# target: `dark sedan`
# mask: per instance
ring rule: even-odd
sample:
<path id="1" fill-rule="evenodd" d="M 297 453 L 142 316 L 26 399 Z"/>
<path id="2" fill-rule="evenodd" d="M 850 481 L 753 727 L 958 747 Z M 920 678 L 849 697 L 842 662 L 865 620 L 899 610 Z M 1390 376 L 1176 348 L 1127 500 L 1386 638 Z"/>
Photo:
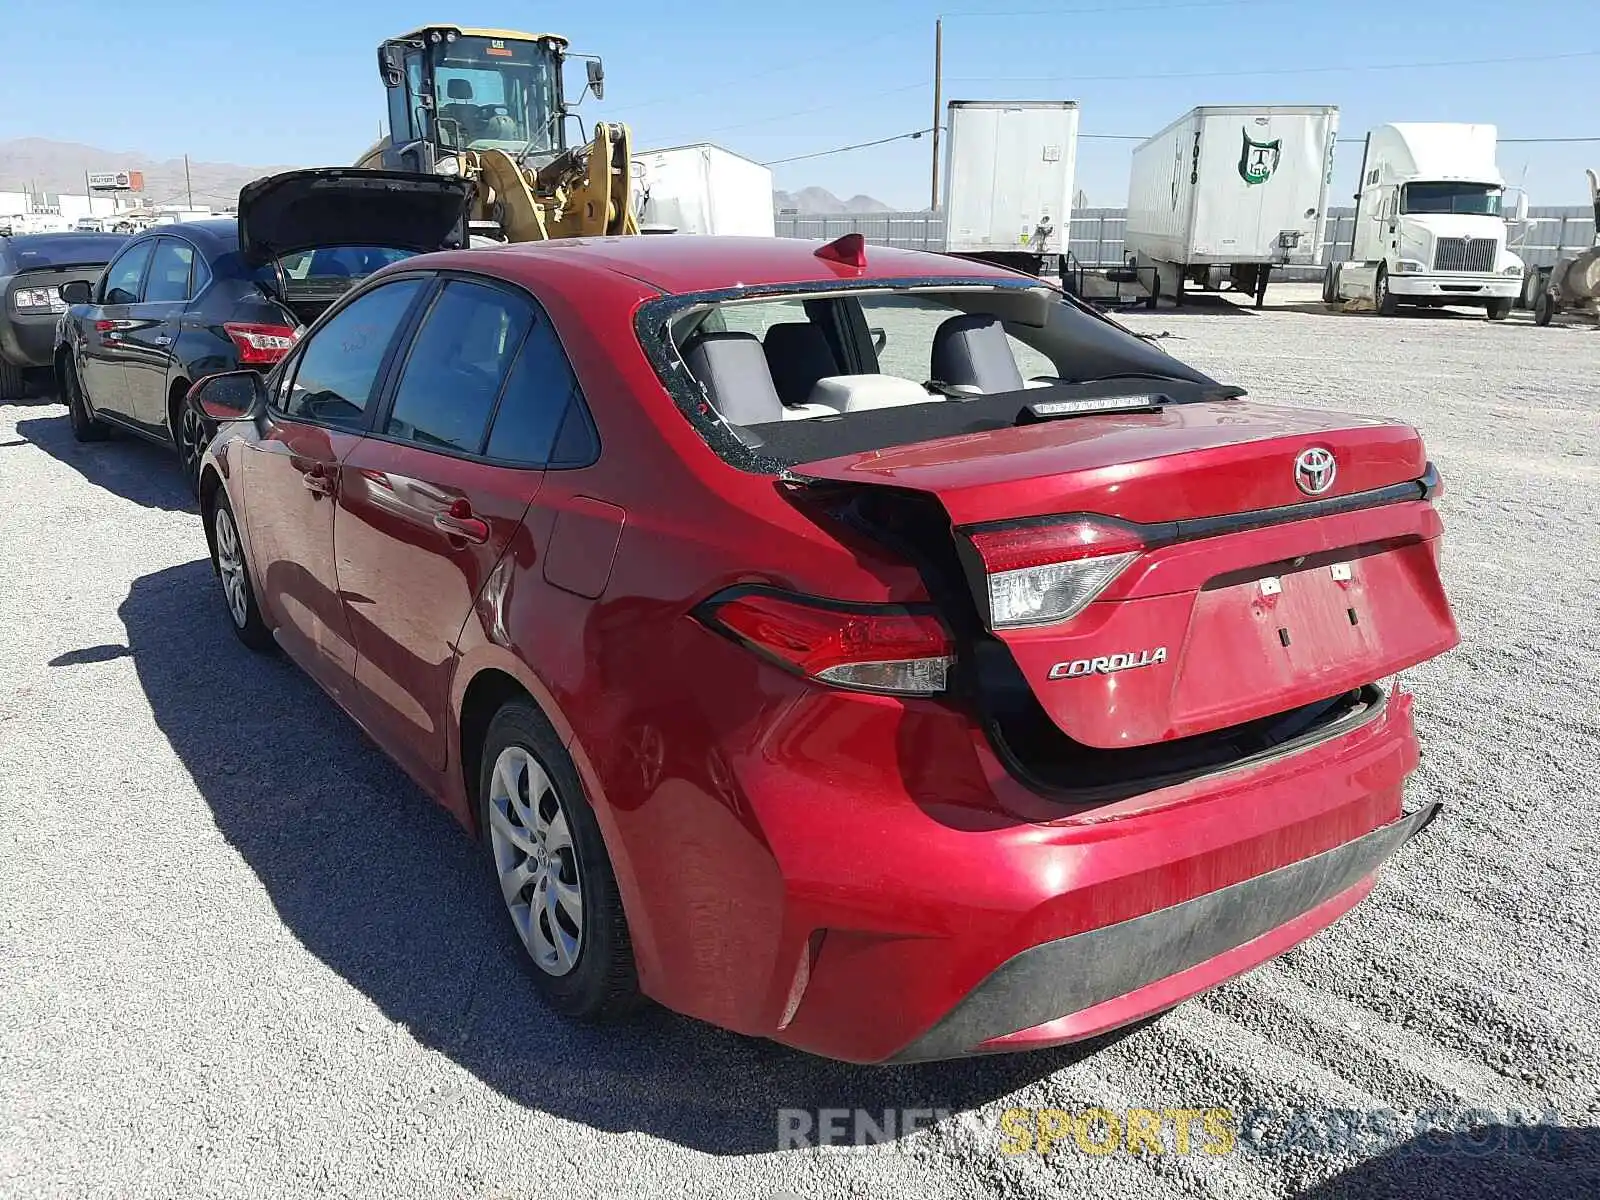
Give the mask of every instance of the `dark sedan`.
<path id="1" fill-rule="evenodd" d="M 387 209 L 411 200 L 418 187 L 428 199 L 447 186 L 446 205 L 458 205 L 459 180 L 440 185 L 380 172 L 328 169 L 288 173 L 255 182 L 241 192 L 240 219 L 215 219 L 157 227 L 129 240 L 95 285 L 74 284 L 63 292 L 72 307 L 62 321 L 54 366 L 77 439 L 98 440 L 113 426 L 176 448 L 191 480 L 211 432 L 184 398 L 192 384 L 207 375 L 242 368 L 268 369 L 288 352 L 300 331 L 359 279 L 420 249 L 438 249 L 441 235 L 431 230 L 420 245 L 390 234 L 383 223 Z M 352 246 L 365 229 L 385 246 Z M 341 224 L 329 220 L 328 209 L 350 217 Z"/>
<path id="2" fill-rule="evenodd" d="M 0 237 L 0 401 L 21 397 L 31 374 L 48 372 L 51 365 L 57 322 L 67 306 L 58 289 L 71 281 L 92 283 L 126 241 L 126 237 L 88 233 L 66 232 Z"/>

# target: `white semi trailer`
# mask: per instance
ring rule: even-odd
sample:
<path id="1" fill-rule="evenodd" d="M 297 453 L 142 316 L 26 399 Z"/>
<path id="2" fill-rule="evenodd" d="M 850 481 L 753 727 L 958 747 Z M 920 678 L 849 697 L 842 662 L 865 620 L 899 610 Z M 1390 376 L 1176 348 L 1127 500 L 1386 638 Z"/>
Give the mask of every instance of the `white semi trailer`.
<path id="1" fill-rule="evenodd" d="M 1484 308 L 1490 320 L 1504 320 L 1523 291 L 1524 262 L 1507 248 L 1508 222 L 1504 207 L 1506 186 L 1496 162 L 1497 130 L 1492 124 L 1405 123 L 1380 126 L 1367 135 L 1350 260 L 1329 264 L 1324 274 L 1323 299 L 1331 304 L 1356 299 L 1370 300 L 1381 315 L 1394 316 L 1402 306 L 1466 305 Z M 1526 195 L 1519 195 L 1511 221 L 1526 221 Z"/>
<path id="2" fill-rule="evenodd" d="M 772 237 L 775 233 L 772 169 L 715 145 L 703 143 L 640 153 L 633 156 L 636 175 L 635 206 L 642 232 Z"/>
<path id="3" fill-rule="evenodd" d="M 1181 303 L 1186 282 L 1208 287 L 1224 271 L 1235 289 L 1251 294 L 1260 308 L 1274 265 L 1314 266 L 1320 263 L 1339 114 L 1337 106 L 1209 106 L 1192 110 L 1134 149 L 1124 247 L 1140 282 L 1149 288 L 1151 308 L 1164 296 Z"/>
<path id="4" fill-rule="evenodd" d="M 948 107 L 948 137 L 943 190 L 946 253 L 995 263 L 1035 275 L 1065 255 L 1069 245 L 1079 119 L 1078 103 L 1071 101 L 952 101 Z"/>

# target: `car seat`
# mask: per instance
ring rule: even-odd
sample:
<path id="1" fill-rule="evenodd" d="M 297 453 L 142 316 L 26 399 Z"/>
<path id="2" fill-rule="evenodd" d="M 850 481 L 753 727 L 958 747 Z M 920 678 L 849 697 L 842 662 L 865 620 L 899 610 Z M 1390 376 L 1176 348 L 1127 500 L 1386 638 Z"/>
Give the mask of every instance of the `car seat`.
<path id="1" fill-rule="evenodd" d="M 458 77 L 448 79 L 445 84 L 446 96 L 451 102 L 441 106 L 438 113 L 439 119 L 455 123 L 460 132 L 464 143 L 472 139 L 479 120 L 478 108 L 472 103 L 474 92 L 470 80 Z"/>
<path id="2" fill-rule="evenodd" d="M 728 422 L 737 425 L 750 425 L 783 420 L 784 406 L 774 385 L 761 342 L 754 334 L 743 332 L 711 332 L 697 335 L 683 351 L 684 363 L 704 387 L 711 403 Z"/>
<path id="3" fill-rule="evenodd" d="M 818 380 L 841 374 L 841 368 L 823 330 L 810 322 L 775 323 L 767 331 L 762 344 L 772 380 L 782 403 L 796 406 L 805 404 Z"/>
<path id="4" fill-rule="evenodd" d="M 988 314 L 962 314 L 945 320 L 935 331 L 931 351 L 931 379 L 948 388 L 987 394 L 1022 390 L 1025 385 L 1002 324 L 998 318 Z"/>

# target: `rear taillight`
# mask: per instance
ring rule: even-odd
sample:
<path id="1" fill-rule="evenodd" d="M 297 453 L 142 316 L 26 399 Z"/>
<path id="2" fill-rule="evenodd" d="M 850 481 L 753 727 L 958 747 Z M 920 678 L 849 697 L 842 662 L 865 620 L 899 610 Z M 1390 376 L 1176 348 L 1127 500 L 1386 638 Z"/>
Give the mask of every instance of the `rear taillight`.
<path id="1" fill-rule="evenodd" d="M 926 695 L 944 691 L 955 651 L 950 636 L 936 616 L 891 606 L 847 605 L 762 591 L 741 591 L 709 601 L 697 612 L 703 622 L 800 674 L 839 687 L 879 693 Z"/>
<path id="2" fill-rule="evenodd" d="M 223 329 L 239 350 L 239 362 L 244 365 L 257 365 L 272 364 L 283 358 L 294 345 L 298 335 L 294 328 L 280 325 L 234 322 L 226 322 Z"/>
<path id="3" fill-rule="evenodd" d="M 967 533 L 983 565 L 987 580 L 991 627 L 999 629 L 1061 622 L 1075 616 L 1106 589 L 1146 546 L 1139 534 L 1115 522 L 1094 518 L 1075 517 Z"/>

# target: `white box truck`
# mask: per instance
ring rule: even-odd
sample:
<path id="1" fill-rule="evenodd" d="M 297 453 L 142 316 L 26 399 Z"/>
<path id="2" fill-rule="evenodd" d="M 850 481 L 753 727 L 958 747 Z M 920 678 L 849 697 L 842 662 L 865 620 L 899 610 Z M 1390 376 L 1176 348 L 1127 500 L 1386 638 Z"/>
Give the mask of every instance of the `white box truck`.
<path id="1" fill-rule="evenodd" d="M 952 101 L 948 106 L 943 195 L 945 253 L 988 261 L 1038 275 L 1049 260 L 1059 261 L 1069 246 L 1079 115 L 1076 101 Z"/>
<path id="2" fill-rule="evenodd" d="M 646 232 L 775 237 L 772 171 L 767 167 L 718 146 L 704 143 L 635 154 L 638 190 L 635 200 L 641 226 Z"/>
<path id="3" fill-rule="evenodd" d="M 1366 298 L 1384 316 L 1395 316 L 1400 306 L 1470 305 L 1485 308 L 1491 321 L 1506 318 L 1523 289 L 1523 261 L 1507 249 L 1506 184 L 1496 164 L 1497 127 L 1488 124 L 1404 123 L 1380 126 L 1367 136 L 1349 261 L 1329 264 L 1324 273 L 1323 299 L 1330 303 Z M 1526 220 L 1526 195 L 1519 195 L 1513 219 L 1520 223 Z"/>
<path id="4" fill-rule="evenodd" d="M 1320 264 L 1339 114 L 1337 106 L 1213 106 L 1194 109 L 1134 149 L 1124 246 L 1141 283 L 1150 289 L 1151 308 L 1165 295 L 1181 303 L 1186 281 L 1209 287 L 1225 267 L 1234 288 L 1252 294 L 1260 308 L 1274 265 L 1314 266 Z"/>

